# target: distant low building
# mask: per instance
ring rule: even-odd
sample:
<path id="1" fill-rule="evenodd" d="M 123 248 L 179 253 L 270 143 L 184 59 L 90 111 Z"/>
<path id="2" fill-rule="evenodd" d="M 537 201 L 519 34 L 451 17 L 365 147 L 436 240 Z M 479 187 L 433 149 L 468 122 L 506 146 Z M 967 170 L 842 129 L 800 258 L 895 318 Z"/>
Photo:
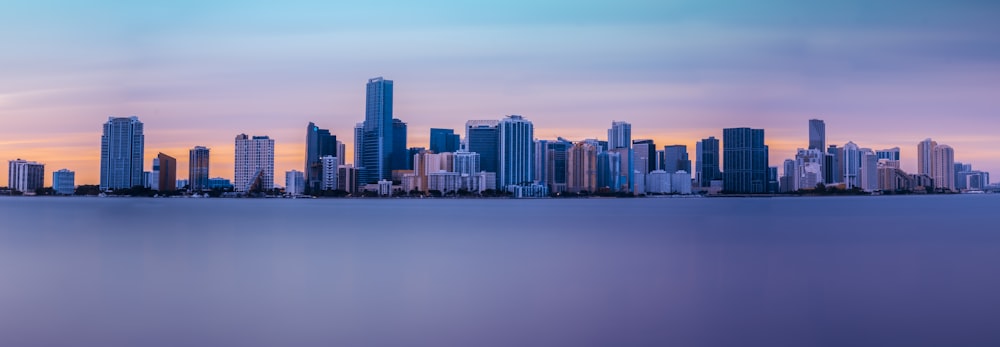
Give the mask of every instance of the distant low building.
<path id="1" fill-rule="evenodd" d="M 53 188 L 58 195 L 73 195 L 75 191 L 75 172 L 66 169 L 62 169 L 57 171 L 53 172 Z"/>

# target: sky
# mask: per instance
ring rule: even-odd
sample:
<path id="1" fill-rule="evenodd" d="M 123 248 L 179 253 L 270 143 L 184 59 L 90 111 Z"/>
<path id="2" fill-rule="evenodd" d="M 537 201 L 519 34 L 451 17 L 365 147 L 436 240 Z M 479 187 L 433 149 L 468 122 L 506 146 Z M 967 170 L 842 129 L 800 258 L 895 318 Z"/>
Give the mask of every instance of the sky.
<path id="1" fill-rule="evenodd" d="M 427 147 L 430 127 L 461 129 L 467 119 L 496 119 L 518 113 L 534 123 L 536 138 L 606 138 L 612 120 L 632 122 L 634 139 L 653 138 L 657 145 L 686 144 L 693 158 L 695 141 L 710 136 L 720 138 L 724 127 L 765 128 L 772 167 L 808 145 L 808 119 L 826 120 L 828 144 L 852 142 L 871 149 L 901 147 L 904 171 L 916 171 L 916 144 L 927 137 L 954 147 L 956 161 L 971 163 L 975 169 L 1000 172 L 1000 38 L 1000 3 L 985 1 L 841 1 L 820 3 L 797 1 L 512 1 L 497 2 L 441 1 L 402 2 L 256 1 L 0 1 L 0 160 L 20 158 L 46 163 L 46 185 L 51 184 L 51 172 L 63 168 L 77 171 L 77 184 L 98 184 L 101 128 L 110 116 L 138 116 L 145 125 L 146 171 L 159 151 L 178 158 L 178 178 L 187 177 L 188 150 L 196 145 L 211 147 L 211 177 L 233 177 L 233 142 L 236 134 L 268 135 L 276 140 L 276 184 L 284 184 L 284 171 L 303 170 L 306 126 L 311 121 L 334 132 L 353 154 L 353 126 L 364 119 L 364 87 L 368 78 L 382 76 L 395 81 L 394 116 L 409 124 L 409 147 Z M 0 170 L 0 185 L 6 185 L 7 171 Z"/>

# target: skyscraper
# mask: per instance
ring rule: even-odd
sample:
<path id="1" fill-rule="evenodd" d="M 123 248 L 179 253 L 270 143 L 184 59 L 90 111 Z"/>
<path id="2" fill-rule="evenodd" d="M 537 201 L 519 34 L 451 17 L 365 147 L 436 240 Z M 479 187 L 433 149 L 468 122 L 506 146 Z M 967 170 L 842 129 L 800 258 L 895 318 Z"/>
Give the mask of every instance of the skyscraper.
<path id="1" fill-rule="evenodd" d="M 842 150 L 835 145 L 829 145 L 826 154 L 824 165 L 824 177 L 827 184 L 843 183 L 843 175 L 844 171 L 843 168 L 842 155 L 841 157 Z"/>
<path id="2" fill-rule="evenodd" d="M 631 146 L 631 124 L 623 121 L 613 121 L 611 127 L 608 131 L 608 152 L 617 153 L 619 157 L 618 166 L 612 169 L 617 173 L 617 177 L 612 177 L 613 181 L 610 187 L 614 191 L 631 192 L 633 187 L 632 182 L 634 171 L 634 158 Z"/>
<path id="3" fill-rule="evenodd" d="M 359 184 L 373 183 L 385 179 L 391 179 L 392 162 L 392 152 L 396 147 L 393 143 L 395 137 L 393 133 L 393 81 L 377 77 L 368 80 L 366 87 L 366 112 L 365 121 L 361 124 L 360 135 L 356 129 L 356 146 L 360 147 L 358 154 L 360 160 L 355 163 L 359 170 L 358 176 Z"/>
<path id="4" fill-rule="evenodd" d="M 608 130 L 608 143 L 609 149 L 624 148 L 631 148 L 631 124 L 623 121 L 613 121 L 611 129 Z"/>
<path id="5" fill-rule="evenodd" d="M 884 159 L 892 161 L 900 161 L 900 147 L 893 147 L 895 148 L 879 150 L 875 151 L 878 160 Z"/>
<path id="6" fill-rule="evenodd" d="M 338 151 L 338 142 L 336 136 L 332 135 L 328 129 L 322 129 L 310 122 L 307 127 L 305 169 L 303 173 L 306 184 L 304 193 L 311 193 L 314 191 L 321 190 L 321 186 L 323 165 L 320 158 L 327 156 L 337 156 L 341 155 Z"/>
<path id="7" fill-rule="evenodd" d="M 691 162 L 685 145 L 669 145 L 664 147 L 663 152 L 664 152 L 663 169 L 665 172 L 672 174 L 678 171 L 684 171 L 690 173 L 691 171 Z"/>
<path id="8" fill-rule="evenodd" d="M 238 192 L 261 191 L 266 191 L 274 188 L 274 140 L 266 136 L 249 136 L 245 134 L 240 134 L 235 139 L 234 184 L 234 190 Z"/>
<path id="9" fill-rule="evenodd" d="M 868 148 L 864 148 L 860 150 L 861 160 L 861 166 L 859 172 L 860 179 L 859 180 L 861 189 L 867 192 L 872 192 L 879 189 L 878 164 L 878 159 L 876 153 L 872 150 Z"/>
<path id="10" fill-rule="evenodd" d="M 557 139 L 559 140 L 548 142 L 545 147 L 546 153 L 544 167 L 544 181 L 537 177 L 535 177 L 539 182 L 547 185 L 550 192 L 558 193 L 566 191 L 567 183 L 567 155 L 572 143 L 561 138 Z"/>
<path id="11" fill-rule="evenodd" d="M 487 172 L 492 172 L 497 173 L 499 165 L 499 121 L 495 120 L 471 120 L 466 123 L 466 139 L 468 151 L 479 153 L 481 170 Z M 486 187 L 485 189 L 493 189 L 496 187 Z"/>
<path id="12" fill-rule="evenodd" d="M 586 192 L 593 193 L 597 191 L 597 148 L 589 143 L 583 142 L 579 142 L 570 147 L 567 157 L 567 191 L 574 193 Z"/>
<path id="13" fill-rule="evenodd" d="M 21 159 L 9 160 L 9 165 L 8 188 L 31 195 L 34 194 L 36 189 L 43 188 L 44 184 L 44 165 L 36 162 L 28 161 Z"/>
<path id="14" fill-rule="evenodd" d="M 700 155 L 696 158 L 698 167 L 697 170 L 700 180 L 700 187 L 709 187 L 712 180 L 722 179 L 722 175 L 719 166 L 720 151 L 718 138 L 710 137 L 701 140 L 700 145 L 701 151 Z M 666 158 L 663 163 L 666 164 Z M 663 156 L 666 156 L 665 151 Z"/>
<path id="15" fill-rule="evenodd" d="M 843 146 L 842 164 L 844 169 L 843 174 L 843 181 L 845 184 L 846 189 L 852 189 L 856 187 L 860 187 L 860 173 L 862 154 L 858 146 L 852 142 L 849 142 Z"/>
<path id="16" fill-rule="evenodd" d="M 285 176 L 285 193 L 293 196 L 302 195 L 306 186 L 305 182 L 304 173 L 296 170 L 292 170 L 290 171 L 286 171 Z"/>
<path id="17" fill-rule="evenodd" d="M 763 193 L 767 191 L 769 181 L 768 152 L 765 142 L 764 129 L 738 128 L 728 128 L 723 130 L 723 168 L 724 190 L 729 193 L 748 194 Z"/>
<path id="18" fill-rule="evenodd" d="M 159 181 L 158 190 L 165 192 L 176 191 L 178 187 L 176 186 L 177 178 L 176 174 L 177 168 L 176 159 L 163 153 L 158 153 L 157 157 L 159 161 L 160 167 L 158 179 Z"/>
<path id="19" fill-rule="evenodd" d="M 803 149 L 799 148 L 797 152 L 794 165 L 794 190 L 812 190 L 819 184 L 825 183 L 822 165 L 825 160 L 825 153 L 817 149 Z M 789 167 L 786 162 L 785 169 L 786 171 Z"/>
<path id="20" fill-rule="evenodd" d="M 934 153 L 934 149 L 938 144 L 929 138 L 928 138 L 918 144 L 917 152 L 918 162 L 918 174 L 923 175 L 927 175 L 933 177 Z"/>
<path id="21" fill-rule="evenodd" d="M 62 169 L 54 172 L 52 182 L 53 188 L 57 194 L 64 195 L 73 195 L 75 192 L 75 172 L 66 169 Z"/>
<path id="22" fill-rule="evenodd" d="M 826 142 L 825 123 L 823 120 L 815 119 L 810 119 L 809 122 L 809 145 L 808 149 L 814 149 L 818 150 L 822 152 L 826 149 Z"/>
<path id="23" fill-rule="evenodd" d="M 652 171 L 659 169 L 657 165 L 657 153 L 656 146 L 653 140 L 649 139 L 641 139 L 639 140 L 634 140 L 633 143 L 634 169 L 640 172 L 644 175 Z"/>
<path id="24" fill-rule="evenodd" d="M 407 124 L 399 119 L 392 119 L 392 128 L 393 138 L 390 157 L 390 170 L 406 170 L 408 165 L 407 164 L 409 161 L 407 157 L 408 153 L 407 142 Z M 392 179 L 390 174 L 390 178 L 385 179 Z"/>
<path id="25" fill-rule="evenodd" d="M 954 191 L 956 188 L 955 179 L 954 156 L 954 151 L 950 146 L 941 144 L 936 146 L 933 151 L 932 176 L 936 188 Z"/>
<path id="26" fill-rule="evenodd" d="M 322 191 L 328 191 L 342 189 L 339 186 L 339 159 L 336 157 L 331 155 L 327 155 L 320 158 L 322 167 L 321 174 L 321 183 L 319 189 Z"/>
<path id="27" fill-rule="evenodd" d="M 533 124 L 519 115 L 510 115 L 502 120 L 499 125 L 499 157 L 500 171 L 498 175 L 498 183 L 501 188 L 506 189 L 510 186 L 532 184 L 534 180 L 533 173 L 534 156 L 533 133 Z"/>
<path id="28" fill-rule="evenodd" d="M 125 189 L 143 185 L 144 145 L 143 125 L 135 115 L 130 117 L 110 117 L 103 127 L 101 155 L 101 174 L 100 189 L 105 191 L 113 189 Z"/>
<path id="29" fill-rule="evenodd" d="M 436 153 L 455 152 L 459 150 L 460 142 L 460 136 L 454 133 L 453 129 L 430 128 L 430 150 Z"/>
<path id="30" fill-rule="evenodd" d="M 203 190 L 210 189 L 209 184 L 210 151 L 208 148 L 201 146 L 196 146 L 189 151 L 189 178 L 190 190 L 195 192 Z"/>

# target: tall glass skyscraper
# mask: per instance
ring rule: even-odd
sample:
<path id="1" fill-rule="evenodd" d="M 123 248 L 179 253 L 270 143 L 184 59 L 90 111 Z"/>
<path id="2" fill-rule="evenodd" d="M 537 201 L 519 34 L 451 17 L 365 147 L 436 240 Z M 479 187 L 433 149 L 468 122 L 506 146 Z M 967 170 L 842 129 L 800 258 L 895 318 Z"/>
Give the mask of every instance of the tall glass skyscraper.
<path id="1" fill-rule="evenodd" d="M 500 170 L 498 177 L 500 187 L 505 189 L 509 186 L 530 184 L 534 183 L 534 149 L 533 124 L 519 115 L 511 115 L 501 121 L 499 125 L 499 136 L 500 140 L 499 147 Z"/>
<path id="2" fill-rule="evenodd" d="M 143 185 L 144 146 L 143 123 L 135 116 L 129 117 L 110 117 L 103 127 L 101 158 L 101 174 L 100 189 L 105 191 L 115 189 L 125 189 Z"/>
<path id="3" fill-rule="evenodd" d="M 498 173 L 499 161 L 499 121 L 495 120 L 471 120 L 466 123 L 466 139 L 469 152 L 475 152 L 480 154 L 480 166 L 482 171 L 489 172 Z M 484 188 L 488 190 L 494 188 Z"/>
<path id="4" fill-rule="evenodd" d="M 653 140 L 649 139 L 633 140 L 633 151 L 636 162 L 633 163 L 634 167 L 644 175 L 656 170 L 660 169 L 657 165 L 657 153 L 656 146 Z M 639 170 L 641 165 L 645 165 L 644 170 Z"/>
<path id="5" fill-rule="evenodd" d="M 697 168 L 700 187 L 709 187 L 712 180 L 718 180 L 723 178 L 719 167 L 720 161 L 720 153 L 719 140 L 713 137 L 700 140 L 699 147 L 701 150 L 696 159 L 697 163 Z"/>
<path id="6" fill-rule="evenodd" d="M 189 151 L 189 180 L 190 190 L 195 192 L 203 190 L 210 189 L 209 184 L 209 176 L 210 151 L 208 148 L 201 146 L 196 146 Z"/>
<path id="7" fill-rule="evenodd" d="M 823 120 L 815 119 L 810 119 L 809 122 L 809 145 L 808 149 L 813 149 L 818 150 L 822 152 L 826 149 L 826 144 L 825 123 Z"/>
<path id="8" fill-rule="evenodd" d="M 407 142 L 407 124 L 399 119 L 393 119 L 392 125 L 393 131 L 393 138 L 390 159 L 390 170 L 403 170 L 407 169 L 407 157 L 408 153 Z"/>
<path id="9" fill-rule="evenodd" d="M 723 130 L 723 168 L 724 190 L 729 193 L 744 194 L 758 194 L 767 192 L 769 180 L 768 150 L 765 144 L 764 129 L 738 128 L 729 128 Z"/>
<path id="10" fill-rule="evenodd" d="M 691 162 L 685 145 L 669 145 L 664 147 L 663 170 L 670 174 L 676 173 L 678 171 L 684 171 L 691 174 Z"/>
<path id="11" fill-rule="evenodd" d="M 454 133 L 453 129 L 430 128 L 430 150 L 436 153 L 457 152 L 460 146 L 460 136 Z"/>
<path id="12" fill-rule="evenodd" d="M 305 169 L 303 172 L 305 184 L 305 193 L 309 193 L 315 191 L 319 191 L 323 175 L 323 165 L 320 158 L 327 156 L 332 156 L 336 157 L 341 155 L 338 151 L 337 138 L 327 129 L 322 129 L 310 122 L 307 127 Z"/>
<path id="13" fill-rule="evenodd" d="M 358 177 L 359 184 L 371 183 L 384 179 L 391 179 L 391 164 L 392 152 L 396 147 L 392 144 L 395 138 L 393 134 L 393 81 L 377 77 L 368 80 L 366 87 L 366 113 L 365 120 L 362 124 L 361 135 L 361 141 L 356 141 L 355 146 L 360 146 L 359 156 L 361 160 L 355 163 L 359 170 Z"/>
<path id="14" fill-rule="evenodd" d="M 618 163 L 618 167 L 614 169 L 618 175 L 611 187 L 615 191 L 620 191 L 631 192 L 633 187 L 632 181 L 634 168 L 634 159 L 631 146 L 632 137 L 631 134 L 631 124 L 623 121 L 614 121 L 611 128 L 608 131 L 608 151 L 618 153 L 620 160 Z"/>

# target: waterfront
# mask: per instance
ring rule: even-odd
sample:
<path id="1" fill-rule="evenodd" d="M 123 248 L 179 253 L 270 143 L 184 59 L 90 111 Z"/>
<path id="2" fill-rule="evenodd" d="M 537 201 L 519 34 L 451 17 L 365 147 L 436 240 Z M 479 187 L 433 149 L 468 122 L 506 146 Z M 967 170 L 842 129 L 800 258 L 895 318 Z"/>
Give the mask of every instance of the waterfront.
<path id="1" fill-rule="evenodd" d="M 1000 343 L 1000 234 L 995 221 L 1000 202 L 999 195 L 804 198 L 495 200 L 261 199 L 0 198 L 0 346 L 92 345 L 111 346 L 156 346 L 473 345 L 477 346 L 646 345 L 712 346 L 717 345 L 995 345 Z"/>

